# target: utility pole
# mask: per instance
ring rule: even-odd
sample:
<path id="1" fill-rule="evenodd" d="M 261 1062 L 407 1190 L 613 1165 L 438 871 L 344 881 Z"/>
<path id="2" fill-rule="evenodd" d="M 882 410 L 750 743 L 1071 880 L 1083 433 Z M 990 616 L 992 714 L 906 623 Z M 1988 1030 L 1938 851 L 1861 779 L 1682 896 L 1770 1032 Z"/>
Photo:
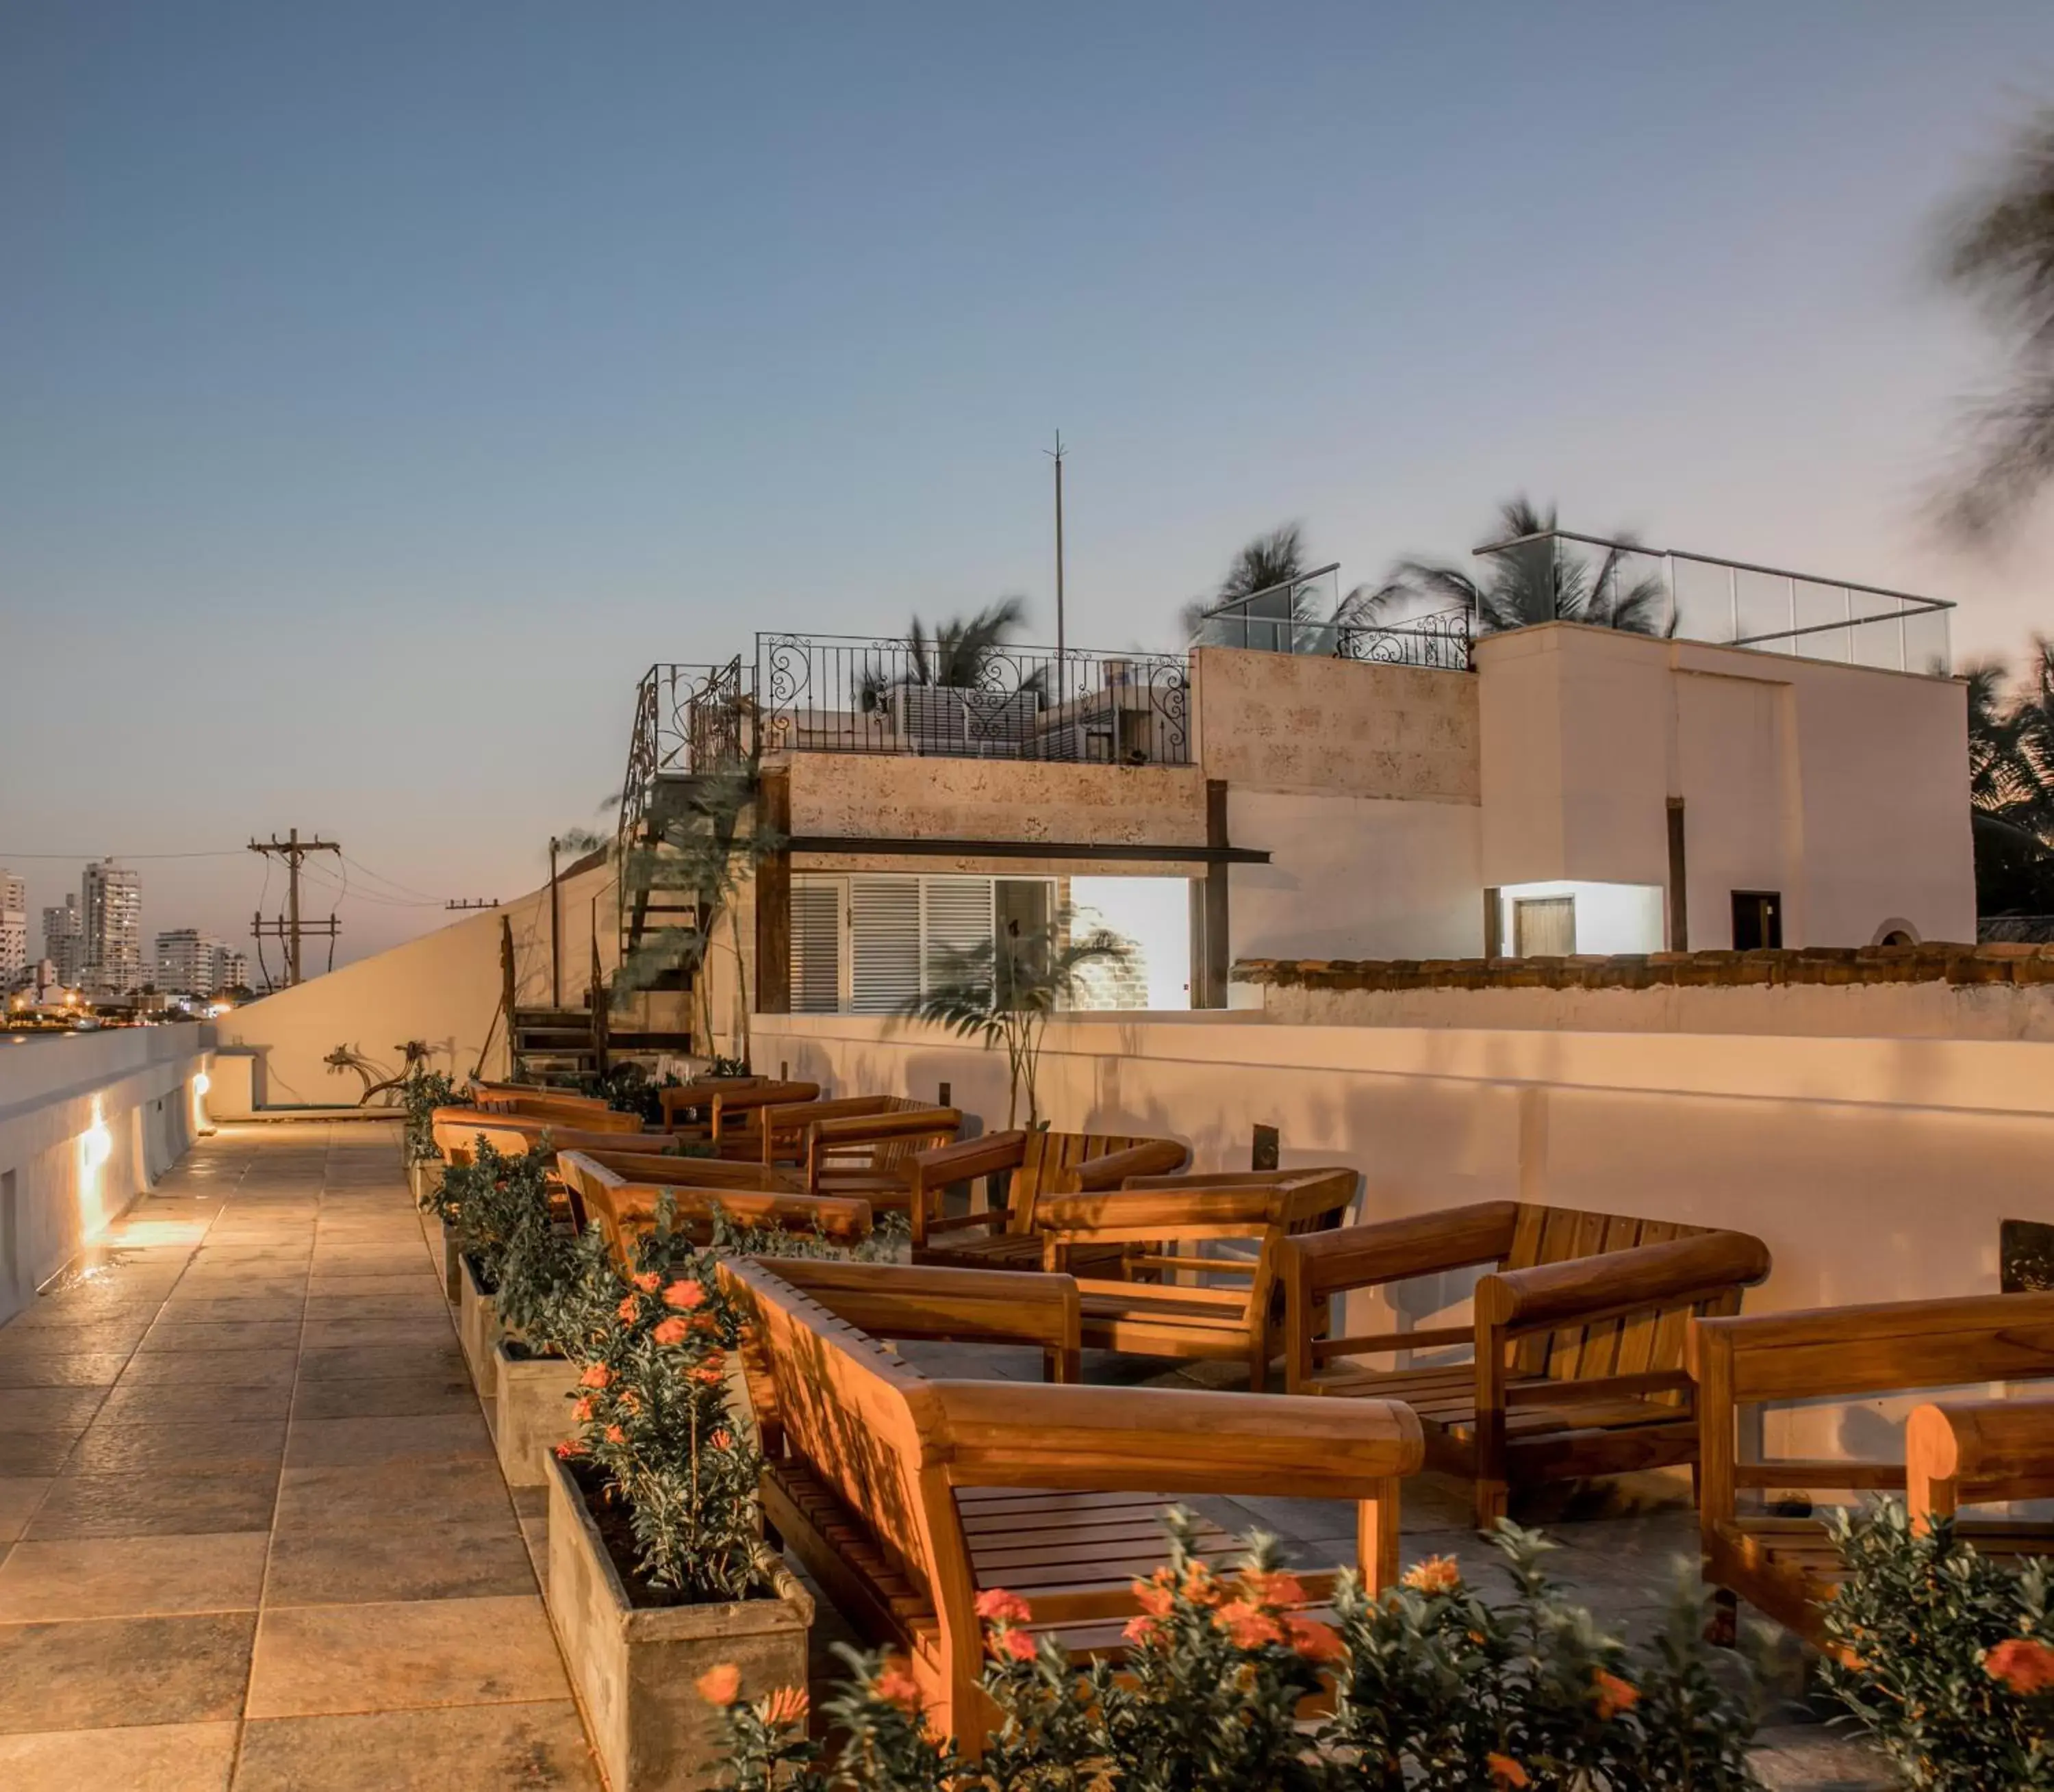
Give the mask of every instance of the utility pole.
<path id="1" fill-rule="evenodd" d="M 552 836 L 549 842 L 550 881 L 552 1007 L 561 1009 L 561 916 L 558 874 L 559 838 Z"/>
<path id="2" fill-rule="evenodd" d="M 315 839 L 301 841 L 296 827 L 282 842 L 275 835 L 263 843 L 251 839 L 247 850 L 267 858 L 276 856 L 285 863 L 288 875 L 288 904 L 285 916 L 267 923 L 260 912 L 253 919 L 253 936 L 261 942 L 266 937 L 277 937 L 284 944 L 287 988 L 302 981 L 302 936 L 325 937 L 330 941 L 330 961 L 332 965 L 333 941 L 339 933 L 339 922 L 332 913 L 325 923 L 301 922 L 300 882 L 302 863 L 308 854 L 323 851 L 340 854 L 340 843 Z"/>
<path id="3" fill-rule="evenodd" d="M 1051 456 L 1054 468 L 1056 566 L 1056 615 L 1057 650 L 1059 660 L 1064 657 L 1066 647 L 1064 525 L 1064 466 L 1065 453 L 1059 430 L 1056 434 L 1056 446 Z"/>

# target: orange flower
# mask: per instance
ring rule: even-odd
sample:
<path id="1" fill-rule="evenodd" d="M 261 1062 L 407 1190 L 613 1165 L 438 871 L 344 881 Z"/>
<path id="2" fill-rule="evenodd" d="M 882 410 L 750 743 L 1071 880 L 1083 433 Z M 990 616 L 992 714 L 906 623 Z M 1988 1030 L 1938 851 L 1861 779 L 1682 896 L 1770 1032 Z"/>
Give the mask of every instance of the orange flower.
<path id="1" fill-rule="evenodd" d="M 1619 1677 L 1601 1669 L 1595 1672 L 1594 1684 L 1597 1696 L 1597 1710 L 1601 1720 L 1609 1721 L 1622 1711 L 1631 1710 L 1638 1702 L 1640 1696 L 1635 1688 Z"/>
<path id="2" fill-rule="evenodd" d="M 739 1694 L 742 1672 L 734 1662 L 718 1664 L 698 1678 L 695 1684 L 701 1696 L 712 1704 L 724 1708 L 732 1704 Z"/>
<path id="3" fill-rule="evenodd" d="M 645 1293 L 654 1293 L 659 1285 L 661 1279 L 657 1272 L 651 1271 L 635 1275 L 631 1279 L 634 1286 Z"/>
<path id="4" fill-rule="evenodd" d="M 581 1397 L 575 1404 L 573 1409 L 573 1418 L 580 1423 L 588 1421 L 592 1417 L 592 1402 L 588 1397 Z"/>
<path id="5" fill-rule="evenodd" d="M 1491 1774 L 1493 1785 L 1497 1787 L 1511 1789 L 1526 1788 L 1531 1782 L 1524 1767 L 1514 1759 L 1493 1751 L 1486 1755 L 1486 1764 Z"/>
<path id="6" fill-rule="evenodd" d="M 605 1440 L 611 1444 L 619 1444 L 625 1442 L 625 1434 L 619 1425 L 608 1425 L 604 1433 Z"/>
<path id="7" fill-rule="evenodd" d="M 1225 1597 L 1224 1590 L 1206 1564 L 1202 1562 L 1191 1564 L 1186 1570 L 1182 1591 L 1185 1598 L 1194 1604 L 1209 1606 L 1218 1605 Z"/>
<path id="8" fill-rule="evenodd" d="M 1026 1601 L 1016 1594 L 1001 1589 L 990 1589 L 979 1594 L 974 1605 L 978 1617 L 988 1623 L 1003 1625 L 1023 1625 L 1031 1621 L 1031 1609 Z"/>
<path id="9" fill-rule="evenodd" d="M 690 1372 L 690 1378 L 695 1381 L 710 1387 L 720 1385 L 725 1379 L 724 1369 L 718 1359 L 708 1361 Z"/>
<path id="10" fill-rule="evenodd" d="M 553 1447 L 554 1453 L 558 1459 L 566 1460 L 586 1454 L 586 1446 L 582 1440 L 561 1440 Z"/>
<path id="11" fill-rule="evenodd" d="M 1454 1558 L 1436 1555 L 1415 1565 L 1402 1576 L 1403 1584 L 1407 1588 L 1426 1594 L 1451 1594 L 1461 1590 L 1462 1583 L 1458 1564 Z"/>
<path id="12" fill-rule="evenodd" d="M 2037 1641 L 2020 1637 L 2003 1641 L 1985 1653 L 1982 1664 L 1985 1672 L 2019 1695 L 2028 1696 L 2054 1688 L 2054 1649 Z"/>
<path id="13" fill-rule="evenodd" d="M 683 1318 L 673 1317 L 664 1320 L 655 1327 L 651 1335 L 659 1346 L 671 1346 L 683 1342 L 690 1333 Z"/>
<path id="14" fill-rule="evenodd" d="M 695 1334 L 710 1336 L 718 1335 L 720 1330 L 720 1322 L 717 1316 L 709 1312 L 701 1312 L 693 1315 L 689 1322 L 691 1329 Z"/>
<path id="15" fill-rule="evenodd" d="M 579 1385 L 588 1388 L 603 1389 L 608 1385 L 612 1378 L 612 1371 L 604 1364 L 593 1364 L 586 1368 L 580 1377 Z"/>
<path id="16" fill-rule="evenodd" d="M 730 1432 L 724 1428 L 718 1428 L 711 1432 L 710 1441 L 713 1447 L 718 1449 L 725 1450 L 731 1447 L 733 1440 Z"/>
<path id="17" fill-rule="evenodd" d="M 1285 1619 L 1289 1645 L 1297 1655 L 1308 1660 L 1321 1663 L 1338 1661 L 1345 1656 L 1345 1649 L 1339 1633 L 1324 1622 L 1294 1614 Z"/>
<path id="18" fill-rule="evenodd" d="M 1306 1595 L 1301 1583 L 1288 1573 L 1252 1571 L 1242 1574 L 1241 1582 L 1245 1597 L 1252 1602 L 1266 1607 L 1287 1607 L 1305 1604 Z"/>
<path id="19" fill-rule="evenodd" d="M 689 1311 L 702 1307 L 706 1297 L 704 1285 L 695 1279 L 682 1279 L 673 1283 L 663 1291 L 663 1300 L 672 1308 Z"/>
<path id="20" fill-rule="evenodd" d="M 992 1630 L 987 1639 L 987 1648 L 994 1657 L 1001 1660 L 1009 1658 L 1016 1661 L 1031 1661 L 1037 1653 L 1035 1641 L 1027 1631 L 1009 1628 L 998 1628 Z"/>
<path id="21" fill-rule="evenodd" d="M 1132 1586 L 1135 1596 L 1143 1613 L 1152 1617 L 1161 1617 L 1168 1614 L 1175 1603 L 1174 1591 L 1169 1587 L 1155 1582 L 1136 1581 Z"/>
<path id="22" fill-rule="evenodd" d="M 1159 1621 L 1155 1616 L 1143 1614 L 1131 1618 L 1123 1629 L 1123 1637 L 1127 1642 L 1139 1645 L 1148 1643 L 1154 1637 Z"/>
<path id="23" fill-rule="evenodd" d="M 639 1298 L 631 1294 L 622 1299 L 616 1309 L 617 1315 L 623 1322 L 632 1323 L 636 1320 L 639 1313 Z"/>
<path id="24" fill-rule="evenodd" d="M 872 1691 L 879 1697 L 909 1712 L 918 1712 L 923 1704 L 918 1684 L 902 1665 L 896 1663 L 887 1664 L 873 1684 Z"/>
<path id="25" fill-rule="evenodd" d="M 1252 1649 L 1285 1641 L 1285 1630 L 1275 1618 L 1250 1603 L 1238 1601 L 1216 1611 L 1214 1621 L 1227 1633 L 1238 1648 Z"/>
<path id="26" fill-rule="evenodd" d="M 776 1690 L 758 1704 L 759 1714 L 766 1726 L 774 1730 L 794 1727 L 804 1723 L 809 1713 L 809 1696 L 805 1688 L 789 1687 Z"/>

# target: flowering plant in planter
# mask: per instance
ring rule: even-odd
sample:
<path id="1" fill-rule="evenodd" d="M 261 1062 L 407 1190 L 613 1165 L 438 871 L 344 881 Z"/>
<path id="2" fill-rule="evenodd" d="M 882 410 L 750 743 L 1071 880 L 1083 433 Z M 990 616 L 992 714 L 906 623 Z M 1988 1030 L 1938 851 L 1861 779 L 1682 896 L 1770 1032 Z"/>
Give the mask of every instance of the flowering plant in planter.
<path id="1" fill-rule="evenodd" d="M 1507 1524 L 1494 1537 L 1513 1574 L 1514 1599 L 1496 1608 L 1481 1600 L 1450 1559 L 1422 1562 L 1380 1599 L 1344 1588 L 1332 1625 L 1302 1613 L 1303 1588 L 1277 1565 L 1273 1542 L 1256 1537 L 1238 1574 L 1217 1576 L 1193 1552 L 1189 1522 L 1172 1515 L 1170 1562 L 1135 1589 L 1143 1613 L 1127 1626 L 1127 1661 L 1078 1668 L 1053 1640 L 1034 1641 L 1028 1601 L 994 1589 L 979 1598 L 992 1664 L 983 1681 L 1001 1720 L 974 1766 L 927 1728 L 913 1679 L 886 1658 L 844 1652 L 856 1676 L 828 1712 L 842 1742 L 832 1763 L 800 1731 L 804 1697 L 775 1688 L 743 1704 L 738 1676 L 708 1673 L 699 1690 L 728 1712 L 733 1783 L 754 1792 L 1192 1792 L 1228 1786 L 1258 1792 L 1637 1792 L 1648 1787 L 1721 1792 L 1758 1787 L 1745 1760 L 1754 1723 L 1746 1689 L 1715 1671 L 1702 1635 L 1702 1600 L 1690 1592 L 1654 1646 L 1631 1652 L 1560 1597 L 1540 1569 L 1544 1540 Z M 1332 1682 L 1334 1714 L 1315 1730 L 1299 1723 L 1303 1702 Z"/>
<path id="2" fill-rule="evenodd" d="M 1875 1742 L 1909 1786 L 1937 1792 L 2044 1792 L 2054 1788 L 2054 1615 L 2049 1614 L 2048 1565 L 2036 1560 L 2017 1572 L 1978 1553 L 1948 1519 L 1935 1519 L 1925 1535 L 1916 1534 L 1903 1502 L 1887 1499 L 1857 1515 L 1837 1511 L 1828 1519 L 1849 1576 L 1824 1613 L 1830 1649 L 1821 1660 L 1822 1680 Z"/>
<path id="3" fill-rule="evenodd" d="M 580 1428 L 556 1452 L 596 1499 L 594 1515 L 604 1531 L 612 1526 L 644 1589 L 673 1603 L 742 1599 L 770 1590 L 779 1558 L 763 1541 L 758 1496 L 761 1459 L 729 1407 L 727 1357 L 740 1339 L 741 1315 L 718 1281 L 713 1256 L 661 1229 L 639 1240 L 632 1269 L 624 1276 L 605 1256 L 585 1260 L 595 1273 L 577 1298 L 567 1347 L 583 1364 L 573 1417 Z M 610 1307 L 601 1304 L 600 1289 L 613 1296 Z"/>
<path id="4" fill-rule="evenodd" d="M 455 1097 L 454 1084 L 449 1075 L 429 1069 L 418 1062 L 408 1071 L 401 1085 L 402 1102 L 405 1110 L 404 1149 L 408 1164 L 433 1162 L 439 1155 L 433 1138 L 432 1115 L 435 1108 L 453 1104 Z"/>
<path id="5" fill-rule="evenodd" d="M 459 1249 L 470 1259 L 487 1288 L 498 1287 L 509 1252 L 524 1247 L 533 1228 L 548 1225 L 548 1178 L 556 1153 L 546 1132 L 533 1148 L 525 1153 L 503 1154 L 481 1136 L 469 1164 L 452 1165 L 424 1204 L 455 1230 Z"/>

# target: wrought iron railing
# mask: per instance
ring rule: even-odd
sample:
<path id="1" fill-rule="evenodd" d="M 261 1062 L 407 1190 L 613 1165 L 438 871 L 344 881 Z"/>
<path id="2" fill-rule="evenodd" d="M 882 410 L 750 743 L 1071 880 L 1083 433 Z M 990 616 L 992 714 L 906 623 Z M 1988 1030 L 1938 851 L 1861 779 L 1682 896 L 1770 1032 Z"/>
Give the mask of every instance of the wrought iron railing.
<path id="1" fill-rule="evenodd" d="M 1351 660 L 1461 672 L 1470 669 L 1471 615 L 1466 608 L 1454 608 L 1387 624 L 1345 625 L 1333 630 L 1335 656 Z"/>
<path id="2" fill-rule="evenodd" d="M 743 762 L 752 746 L 755 712 L 750 687 L 754 674 L 738 658 L 723 665 L 655 664 L 638 684 L 635 713 L 616 825 L 616 852 L 620 863 L 645 841 L 661 780 Z M 632 930 L 627 922 L 630 898 L 625 878 L 616 880 L 623 913 L 624 937 Z"/>
<path id="3" fill-rule="evenodd" d="M 1183 655 L 1119 654 L 1008 645 L 966 653 L 902 639 L 759 634 L 754 678 L 761 749 L 1132 764 L 1182 764 L 1190 762 L 1188 661 Z"/>

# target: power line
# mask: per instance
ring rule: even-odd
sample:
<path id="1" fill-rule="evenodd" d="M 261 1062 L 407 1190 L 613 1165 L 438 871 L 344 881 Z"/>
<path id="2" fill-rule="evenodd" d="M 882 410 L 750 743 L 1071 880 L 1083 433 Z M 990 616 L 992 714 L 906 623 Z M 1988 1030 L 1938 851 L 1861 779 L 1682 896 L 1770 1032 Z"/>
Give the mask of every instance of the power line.
<path id="1" fill-rule="evenodd" d="M 173 852 L 82 852 L 58 853 L 0 851 L 0 860 L 56 860 L 73 859 L 88 861 L 106 858 L 124 860 L 187 859 L 239 856 L 246 848 Z"/>

